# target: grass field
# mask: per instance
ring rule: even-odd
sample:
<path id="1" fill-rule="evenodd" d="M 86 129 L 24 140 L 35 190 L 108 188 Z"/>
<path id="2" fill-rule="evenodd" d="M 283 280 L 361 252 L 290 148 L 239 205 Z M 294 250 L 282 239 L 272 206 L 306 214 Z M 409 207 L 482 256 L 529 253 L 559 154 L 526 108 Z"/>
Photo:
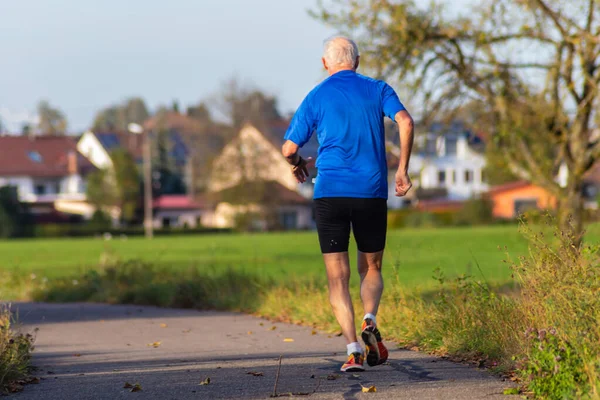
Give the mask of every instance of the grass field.
<path id="1" fill-rule="evenodd" d="M 155 265 L 166 266 L 174 270 L 192 267 L 204 270 L 233 268 L 272 278 L 323 276 L 323 265 L 315 232 L 298 233 L 245 234 L 225 234 L 194 236 L 160 237 L 150 241 L 140 238 L 103 240 L 91 238 L 81 239 L 50 239 L 7 241 L 0 242 L 0 267 L 6 272 L 27 274 L 34 273 L 39 277 L 52 278 L 79 274 L 83 271 L 97 266 L 107 259 L 117 259 L 123 261 L 134 259 L 150 262 Z M 503 263 L 505 246 L 513 258 L 526 253 L 528 247 L 515 226 L 497 226 L 436 229 L 408 229 L 391 231 L 388 236 L 388 242 L 384 268 L 387 278 L 393 273 L 392 265 L 397 265 L 398 277 L 401 283 L 411 287 L 427 288 L 435 283 L 432 277 L 434 269 L 439 268 L 449 277 L 467 273 L 481 278 L 477 263 L 480 267 L 486 280 L 500 283 L 508 279 L 510 272 L 507 264 Z M 356 251 L 352 248 L 352 258 Z"/>

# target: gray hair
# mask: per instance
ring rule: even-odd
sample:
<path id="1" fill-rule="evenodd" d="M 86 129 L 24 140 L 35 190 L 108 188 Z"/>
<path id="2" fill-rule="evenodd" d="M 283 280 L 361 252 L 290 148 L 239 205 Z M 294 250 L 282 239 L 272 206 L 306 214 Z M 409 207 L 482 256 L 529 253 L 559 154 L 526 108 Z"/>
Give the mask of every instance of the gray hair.
<path id="1" fill-rule="evenodd" d="M 335 36 L 326 40 L 324 44 L 324 51 L 323 56 L 327 63 L 329 65 L 333 67 L 347 67 L 354 68 L 359 55 L 358 46 L 352 39 L 344 36 Z"/>

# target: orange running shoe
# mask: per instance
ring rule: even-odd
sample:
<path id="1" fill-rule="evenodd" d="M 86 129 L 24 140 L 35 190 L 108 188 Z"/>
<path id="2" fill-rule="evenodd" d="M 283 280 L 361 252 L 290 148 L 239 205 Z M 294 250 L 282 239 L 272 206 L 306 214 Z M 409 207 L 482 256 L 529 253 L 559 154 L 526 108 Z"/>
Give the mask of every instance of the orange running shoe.
<path id="1" fill-rule="evenodd" d="M 366 347 L 366 356 L 368 366 L 375 366 L 380 365 L 386 362 L 388 358 L 388 351 L 382 341 L 381 335 L 376 326 L 370 318 L 363 320 L 362 327 L 362 335 L 361 335 Z"/>
<path id="2" fill-rule="evenodd" d="M 362 353 L 353 353 L 348 356 L 347 362 L 343 364 L 340 370 L 343 372 L 359 372 L 365 370 L 363 365 L 364 363 L 364 357 Z"/>

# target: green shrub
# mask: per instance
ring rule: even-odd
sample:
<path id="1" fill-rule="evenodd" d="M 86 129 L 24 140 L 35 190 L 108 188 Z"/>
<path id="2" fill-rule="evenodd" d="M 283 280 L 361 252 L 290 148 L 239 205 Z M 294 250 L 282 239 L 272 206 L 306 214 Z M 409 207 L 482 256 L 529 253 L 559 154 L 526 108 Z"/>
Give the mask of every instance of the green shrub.
<path id="1" fill-rule="evenodd" d="M 493 203 L 491 200 L 484 198 L 477 198 L 466 201 L 463 206 L 455 215 L 455 223 L 458 225 L 483 225 L 492 223 L 494 221 L 493 212 Z"/>
<path id="2" fill-rule="evenodd" d="M 3 392 L 14 392 L 22 389 L 22 380 L 28 378 L 30 358 L 30 354 L 33 348 L 34 337 L 30 334 L 21 334 L 14 331 L 13 325 L 13 321 L 9 307 L 5 305 L 0 306 L 0 387 Z"/>

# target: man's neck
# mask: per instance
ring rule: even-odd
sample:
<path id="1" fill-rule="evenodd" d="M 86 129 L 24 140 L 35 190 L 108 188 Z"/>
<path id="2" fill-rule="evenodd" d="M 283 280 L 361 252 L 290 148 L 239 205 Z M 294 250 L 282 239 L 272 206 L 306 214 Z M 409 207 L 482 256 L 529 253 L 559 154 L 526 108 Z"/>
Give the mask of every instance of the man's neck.
<path id="1" fill-rule="evenodd" d="M 335 74 L 339 72 L 346 71 L 353 71 L 354 73 L 355 69 L 354 68 L 346 67 L 340 67 L 333 69 L 329 69 L 329 71 L 328 71 L 330 76 Z"/>

